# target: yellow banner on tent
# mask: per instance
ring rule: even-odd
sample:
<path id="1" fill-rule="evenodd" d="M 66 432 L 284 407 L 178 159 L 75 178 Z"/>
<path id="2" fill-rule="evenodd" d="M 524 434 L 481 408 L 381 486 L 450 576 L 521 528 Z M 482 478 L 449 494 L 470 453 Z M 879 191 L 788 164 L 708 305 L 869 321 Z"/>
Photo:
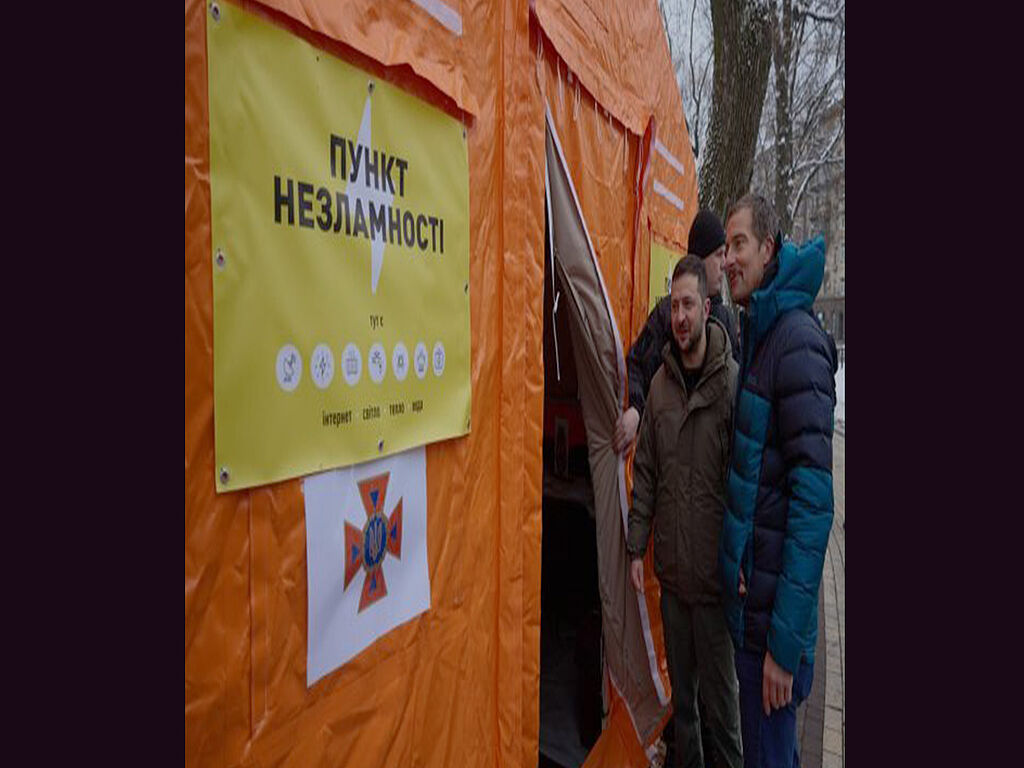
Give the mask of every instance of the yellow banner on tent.
<path id="1" fill-rule="evenodd" d="M 651 246 L 649 281 L 649 297 L 648 312 L 652 312 L 658 302 L 671 291 L 671 276 L 677 262 L 681 259 L 682 255 L 666 248 L 652 241 Z"/>
<path id="2" fill-rule="evenodd" d="M 367 460 L 470 431 L 470 366 L 468 157 L 463 124 L 418 99 L 339 60 L 259 18 L 223 1 L 207 25 L 209 90 L 214 324 L 214 406 L 217 491 L 230 491 Z"/>

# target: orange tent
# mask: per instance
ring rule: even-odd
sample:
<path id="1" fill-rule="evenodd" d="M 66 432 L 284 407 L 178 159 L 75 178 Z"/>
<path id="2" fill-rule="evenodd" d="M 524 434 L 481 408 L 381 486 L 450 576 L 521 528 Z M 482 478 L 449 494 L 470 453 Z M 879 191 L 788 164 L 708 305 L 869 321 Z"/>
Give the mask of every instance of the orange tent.
<path id="1" fill-rule="evenodd" d="M 426 447 L 431 610 L 384 636 L 343 667 L 306 688 L 306 558 L 303 504 L 299 479 L 224 494 L 215 493 L 210 169 L 206 34 L 213 4 L 187 0 L 185 15 L 185 354 L 185 701 L 186 765 L 536 766 L 539 732 L 542 453 L 546 174 L 550 173 L 546 134 L 555 136 L 618 343 L 620 358 L 647 318 L 649 250 L 654 239 L 681 253 L 698 202 L 695 167 L 660 16 L 655 0 L 533 0 L 527 3 L 474 0 L 410 0 L 403 2 L 276 0 L 235 3 L 322 49 L 433 104 L 467 124 L 469 157 L 472 432 L 465 436 Z M 667 716 L 667 679 L 656 581 L 649 566 L 644 612 L 650 657 L 607 659 L 609 669 L 629 670 L 640 683 L 611 686 L 607 724 L 585 765 L 644 765 Z M 625 402 L 624 376 L 606 389 Z"/>

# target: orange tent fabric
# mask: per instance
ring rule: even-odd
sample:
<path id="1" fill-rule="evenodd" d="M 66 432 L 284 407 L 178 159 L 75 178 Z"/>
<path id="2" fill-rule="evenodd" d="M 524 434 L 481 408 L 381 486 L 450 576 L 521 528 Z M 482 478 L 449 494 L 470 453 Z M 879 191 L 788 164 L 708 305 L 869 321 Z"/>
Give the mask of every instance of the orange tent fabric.
<path id="1" fill-rule="evenodd" d="M 648 245 L 652 236 L 681 249 L 697 205 L 695 168 L 655 0 L 630 3 L 628 10 L 609 0 L 537 0 L 536 10 L 512 0 L 444 0 L 461 18 L 461 35 L 448 30 L 414 2 L 296 0 L 238 1 L 238 5 L 449 112 L 467 124 L 470 158 L 472 410 L 470 435 L 427 446 L 428 559 L 432 588 L 431 611 L 384 636 L 343 668 L 305 688 L 306 578 L 303 500 L 298 479 L 218 496 L 214 491 L 213 342 L 206 33 L 211 4 L 185 1 L 185 721 L 187 766 L 536 765 L 538 750 L 542 469 L 545 102 L 555 114 L 624 345 L 630 344 L 647 316 Z M 587 765 L 644 765 L 646 758 L 622 701 L 614 698 L 608 724 Z M 664 656 L 656 599 L 647 591 L 663 676 Z M 652 190 L 656 179 L 684 203 L 682 212 Z M 581 88 L 574 117 L 568 81 L 569 70 Z M 682 166 L 682 174 L 656 150 L 659 141 Z M 565 101 L 556 108 L 559 72 Z"/>

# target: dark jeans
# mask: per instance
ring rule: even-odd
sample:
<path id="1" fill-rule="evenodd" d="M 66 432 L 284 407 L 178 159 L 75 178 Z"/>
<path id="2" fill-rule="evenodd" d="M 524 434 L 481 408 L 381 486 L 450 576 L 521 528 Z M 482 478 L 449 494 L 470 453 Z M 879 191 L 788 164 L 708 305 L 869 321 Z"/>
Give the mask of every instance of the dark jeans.
<path id="1" fill-rule="evenodd" d="M 762 688 L 765 653 L 741 650 L 736 652 L 735 665 L 739 680 L 744 764 L 744 768 L 799 768 L 800 762 L 796 742 L 796 709 L 809 694 L 813 678 L 813 663 L 801 662 L 794 676 L 791 702 L 781 709 L 773 710 L 770 717 L 764 715 Z"/>
<path id="2" fill-rule="evenodd" d="M 700 735 L 701 716 L 707 720 L 717 765 L 739 768 L 742 764 L 738 681 L 734 664 L 733 645 L 720 604 L 688 605 L 664 588 L 660 596 L 668 666 L 672 687 L 673 719 L 677 762 L 686 768 L 704 766 L 704 759 Z M 698 686 L 705 712 L 698 712 L 697 702 Z"/>

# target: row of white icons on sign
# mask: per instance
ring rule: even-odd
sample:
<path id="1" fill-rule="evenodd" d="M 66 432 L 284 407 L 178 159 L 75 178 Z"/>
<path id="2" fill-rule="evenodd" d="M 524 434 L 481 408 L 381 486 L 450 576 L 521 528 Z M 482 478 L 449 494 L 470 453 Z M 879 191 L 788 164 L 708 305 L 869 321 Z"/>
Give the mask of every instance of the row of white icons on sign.
<path id="1" fill-rule="evenodd" d="M 301 379 L 303 366 L 302 356 L 294 345 L 288 343 L 279 350 L 276 362 L 276 375 L 279 386 L 286 392 L 295 391 Z M 333 352 L 327 344 L 320 343 L 314 348 L 310 364 L 310 375 L 317 389 L 326 389 L 334 379 L 335 363 Z M 427 347 L 422 341 L 416 345 L 412 358 L 412 367 L 419 379 L 424 379 L 430 366 L 435 376 L 439 377 L 443 374 L 445 366 L 445 348 L 439 340 L 434 346 L 432 355 L 428 355 Z M 349 386 L 356 386 L 362 375 L 363 361 L 360 349 L 352 342 L 344 348 L 341 359 L 343 376 Z M 382 344 L 376 343 L 370 347 L 367 362 L 367 367 L 371 380 L 376 383 L 382 383 L 387 369 L 387 354 Z M 391 367 L 397 381 L 404 381 L 409 373 L 410 358 L 405 344 L 400 342 L 395 345 L 391 357 Z"/>

